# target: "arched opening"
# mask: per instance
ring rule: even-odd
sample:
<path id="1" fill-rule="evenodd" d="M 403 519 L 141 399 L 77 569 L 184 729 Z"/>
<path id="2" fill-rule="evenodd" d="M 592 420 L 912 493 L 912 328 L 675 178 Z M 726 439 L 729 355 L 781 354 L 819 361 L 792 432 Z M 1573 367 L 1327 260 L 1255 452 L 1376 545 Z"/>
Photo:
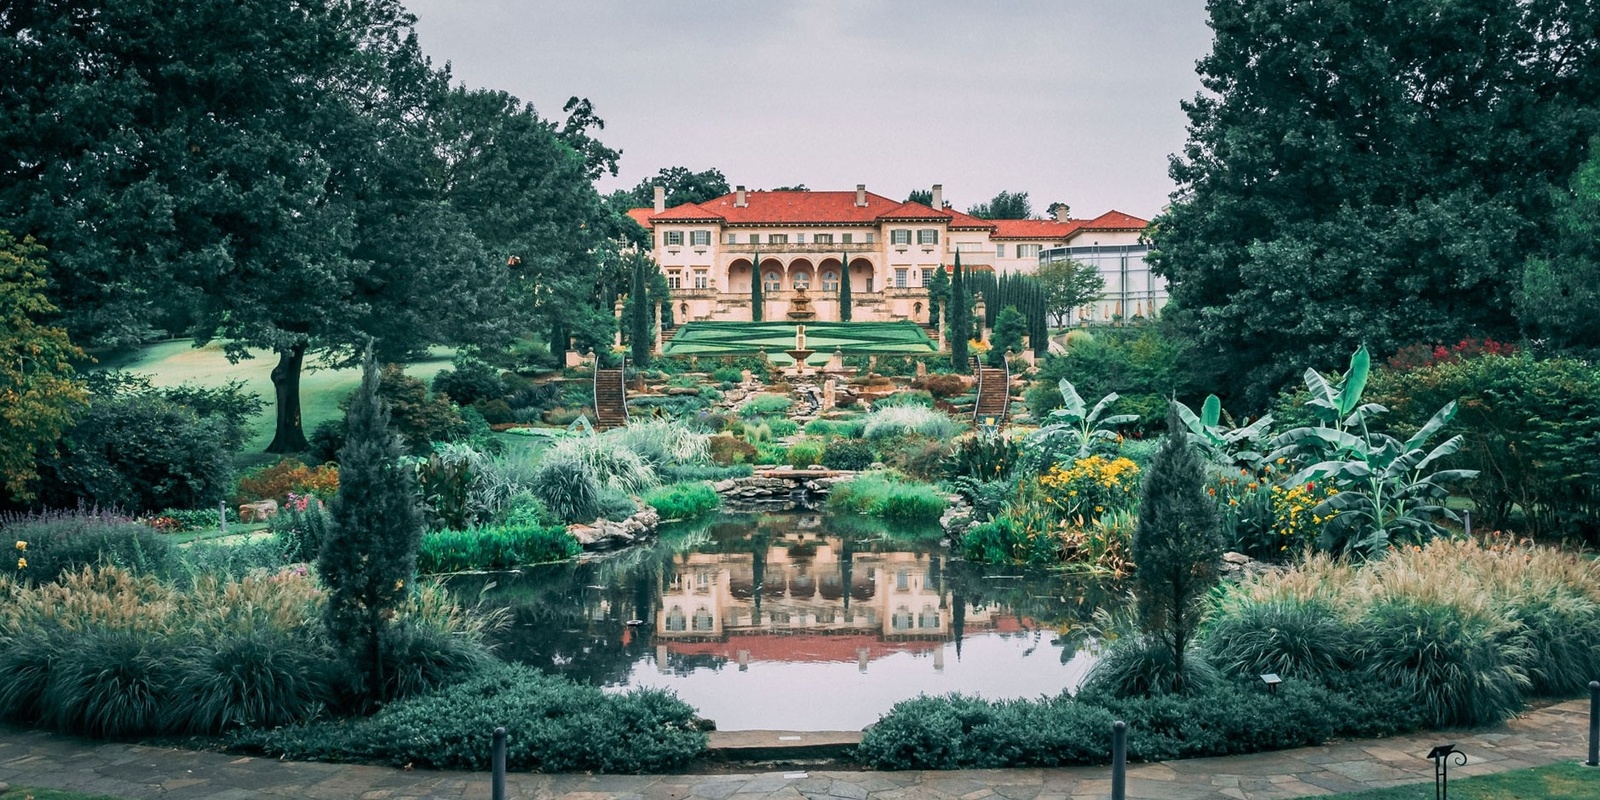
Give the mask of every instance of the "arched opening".
<path id="1" fill-rule="evenodd" d="M 752 265 L 750 261 L 745 259 L 737 259 L 730 264 L 726 286 L 728 292 L 748 295 L 752 287 Z"/>
<path id="2" fill-rule="evenodd" d="M 842 269 L 842 265 L 839 259 L 822 259 L 817 266 L 818 274 L 818 285 L 823 293 L 838 293 Z"/>
<path id="3" fill-rule="evenodd" d="M 808 289 L 812 288 L 814 268 L 809 260 L 801 258 L 791 262 L 788 267 L 788 284 L 791 289 Z"/>
<path id="4" fill-rule="evenodd" d="M 850 262 L 848 273 L 851 284 L 851 289 L 854 293 L 875 291 L 879 288 L 875 285 L 873 264 L 865 259 L 855 259 Z"/>

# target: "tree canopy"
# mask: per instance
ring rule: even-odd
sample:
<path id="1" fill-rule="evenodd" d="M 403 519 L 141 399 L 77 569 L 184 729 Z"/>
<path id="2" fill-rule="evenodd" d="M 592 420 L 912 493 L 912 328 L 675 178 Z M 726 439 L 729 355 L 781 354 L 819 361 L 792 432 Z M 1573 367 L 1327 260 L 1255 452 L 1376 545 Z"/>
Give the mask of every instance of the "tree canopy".
<path id="1" fill-rule="evenodd" d="M 1600 346 L 1600 262 L 1600 136 L 1590 141 L 1588 157 L 1571 178 L 1569 188 L 1555 194 L 1555 234 L 1547 251 L 1531 257 L 1525 267 L 1521 294 L 1518 299 L 1519 314 L 1528 332 L 1536 337 L 1549 338 L 1556 345 L 1597 350 Z"/>
<path id="2" fill-rule="evenodd" d="M 1058 324 L 1063 324 L 1071 310 L 1098 301 L 1104 294 L 1106 282 L 1094 266 L 1070 259 L 1057 259 L 1040 266 L 1035 274 L 1044 292 L 1047 313 L 1056 320 Z"/>
<path id="3" fill-rule="evenodd" d="M 973 216 L 985 219 L 1029 219 L 1034 217 L 1027 192 L 1017 192 L 1001 191 L 990 201 L 976 204 L 970 207 L 967 213 Z"/>
<path id="4" fill-rule="evenodd" d="M 1413 342 L 1456 341 L 1468 335 L 1506 337 L 1516 332 L 1512 301 L 1528 253 L 1539 251 L 1551 232 L 1551 186 L 1565 184 L 1600 121 L 1600 8 L 1594 4 L 1481 0 L 1466 3 L 1321 0 L 1291 4 L 1267 0 L 1209 3 L 1214 50 L 1197 65 L 1206 92 L 1183 105 L 1189 117 L 1189 140 L 1169 169 L 1178 186 L 1173 205 L 1154 223 L 1152 263 L 1171 283 L 1172 301 L 1166 313 L 1201 344 L 1195 364 L 1209 386 L 1230 386 L 1258 404 L 1306 364 L 1330 363 L 1365 341 L 1378 355 Z"/>
<path id="5" fill-rule="evenodd" d="M 74 376 L 73 362 L 83 357 L 82 351 L 72 344 L 65 331 L 46 322 L 56 310 L 44 296 L 46 266 L 43 248 L 31 240 L 17 241 L 10 233 L 0 229 L 0 427 L 7 433 L 0 437 L 0 501 L 8 494 L 24 499 L 30 494 L 28 483 L 35 475 L 35 454 L 57 440 L 71 424 L 88 399 L 85 387 Z"/>

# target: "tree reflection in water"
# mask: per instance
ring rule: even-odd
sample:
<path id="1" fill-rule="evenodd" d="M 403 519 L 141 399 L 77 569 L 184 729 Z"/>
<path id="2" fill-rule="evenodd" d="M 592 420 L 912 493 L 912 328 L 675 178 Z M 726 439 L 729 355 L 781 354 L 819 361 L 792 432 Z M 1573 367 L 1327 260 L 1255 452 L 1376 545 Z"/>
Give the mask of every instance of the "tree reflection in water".
<path id="1" fill-rule="evenodd" d="M 593 561 L 532 567 L 517 573 L 453 577 L 451 587 L 466 600 L 511 609 L 511 625 L 496 638 L 499 656 L 601 686 L 625 685 L 633 671 L 646 668 L 676 676 L 723 668 L 735 661 L 859 661 L 860 665 L 894 652 L 930 652 L 952 643 L 958 660 L 964 639 L 974 635 L 1021 636 L 1059 647 L 1063 664 L 1076 653 L 1095 609 L 1120 597 L 1119 587 L 1042 569 L 973 564 L 952 557 L 941 545 L 938 529 L 892 526 L 873 518 L 812 512 L 774 514 L 722 514 L 702 522 L 668 527 L 658 541 Z"/>

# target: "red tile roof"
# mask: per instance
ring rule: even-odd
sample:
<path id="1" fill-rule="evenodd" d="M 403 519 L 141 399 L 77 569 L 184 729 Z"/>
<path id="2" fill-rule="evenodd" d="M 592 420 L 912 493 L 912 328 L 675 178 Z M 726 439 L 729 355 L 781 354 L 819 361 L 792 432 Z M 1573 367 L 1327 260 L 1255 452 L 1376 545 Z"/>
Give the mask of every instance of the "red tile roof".
<path id="1" fill-rule="evenodd" d="M 648 207 L 628 209 L 626 215 L 647 230 L 651 227 L 650 217 L 653 213 L 653 208 Z"/>
<path id="2" fill-rule="evenodd" d="M 988 230 L 992 233 L 996 228 L 995 221 L 979 218 L 951 209 L 946 209 L 946 213 L 950 214 L 952 218 L 949 227 L 954 230 L 965 229 L 977 229 Z"/>
<path id="3" fill-rule="evenodd" d="M 1083 229 L 1102 230 L 1135 231 L 1142 231 L 1150 225 L 1149 221 L 1116 210 L 1112 210 L 1083 223 Z"/>
<path id="4" fill-rule="evenodd" d="M 994 220 L 995 230 L 992 234 L 993 239 L 1019 239 L 1043 241 L 1064 241 L 1084 224 L 1082 220 L 1071 220 L 1067 222 L 1060 222 L 1053 220 L 1042 220 L 1027 219 L 1023 220 Z"/>

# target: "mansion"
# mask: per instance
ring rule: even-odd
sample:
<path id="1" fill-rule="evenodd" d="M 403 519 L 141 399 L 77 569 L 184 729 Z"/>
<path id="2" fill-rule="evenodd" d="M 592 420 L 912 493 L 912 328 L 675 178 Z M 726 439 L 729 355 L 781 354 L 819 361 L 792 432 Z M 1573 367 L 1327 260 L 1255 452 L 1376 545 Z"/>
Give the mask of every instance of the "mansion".
<path id="1" fill-rule="evenodd" d="M 927 284 L 941 265 L 951 268 L 959 255 L 963 268 L 1025 274 L 1052 259 L 1071 258 L 1097 266 L 1107 283 L 1102 301 L 1075 311 L 1069 322 L 1103 322 L 1154 315 L 1167 298 L 1164 281 L 1152 274 L 1144 258 L 1149 249 L 1139 241 L 1148 221 L 1114 210 L 1091 219 L 983 220 L 943 206 L 942 186 L 933 185 L 931 205 L 891 200 L 858 185 L 854 191 L 748 191 L 743 187 L 707 202 L 665 207 L 663 188 L 657 186 L 654 207 L 631 209 L 628 215 L 652 234 L 652 253 L 671 286 L 676 322 L 751 320 L 752 281 L 762 281 L 763 319 L 838 321 L 840 281 L 850 280 L 852 319 L 859 321 L 927 320 Z"/>

